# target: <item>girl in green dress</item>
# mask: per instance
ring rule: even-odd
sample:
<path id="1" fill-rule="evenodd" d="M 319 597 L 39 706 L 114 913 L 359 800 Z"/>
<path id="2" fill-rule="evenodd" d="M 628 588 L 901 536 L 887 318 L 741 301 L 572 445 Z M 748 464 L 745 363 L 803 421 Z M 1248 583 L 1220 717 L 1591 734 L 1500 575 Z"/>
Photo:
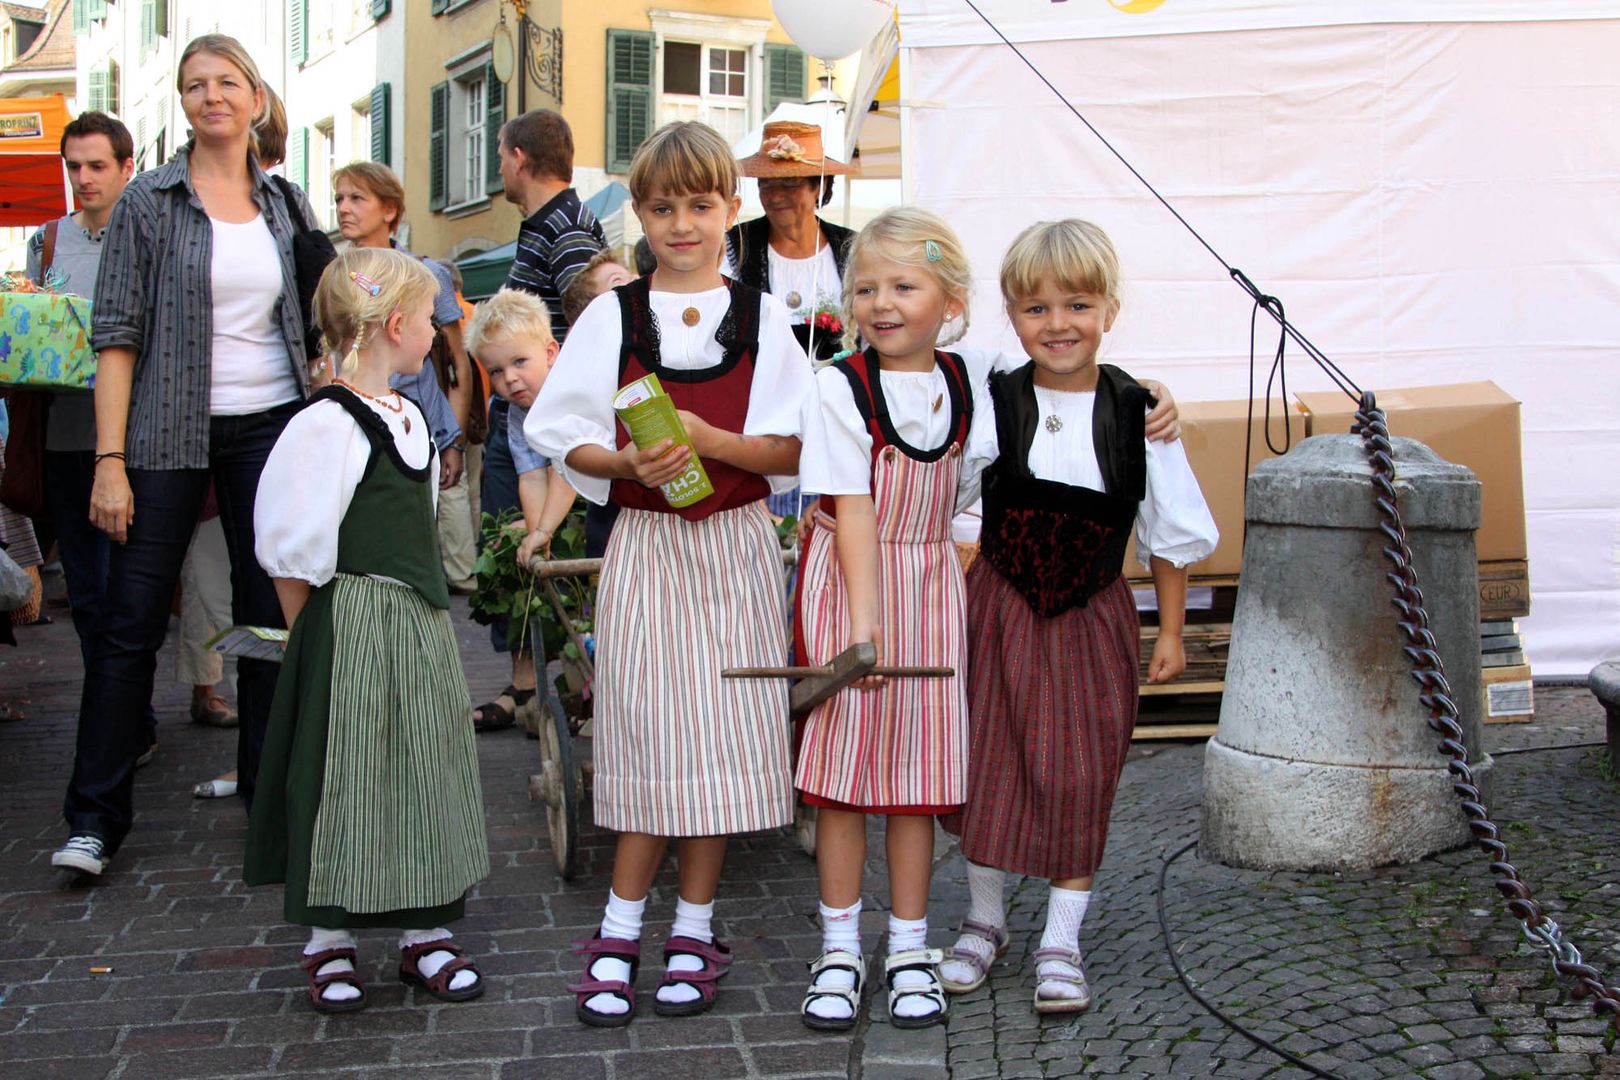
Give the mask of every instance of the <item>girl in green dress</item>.
<path id="1" fill-rule="evenodd" d="M 449 598 L 440 563 L 435 517 L 438 469 L 426 424 L 414 403 L 388 388 L 389 375 L 418 368 L 434 334 L 430 316 L 438 282 L 417 260 L 388 249 L 352 249 L 329 265 L 318 288 L 314 307 L 330 362 L 342 357 L 336 379 L 291 420 L 266 463 L 254 509 L 256 555 L 275 584 L 291 632 L 271 714 L 243 875 L 249 885 L 285 883 L 285 917 L 313 929 L 302 959 L 312 1006 L 320 1012 L 354 1011 L 367 1004 L 350 930 L 357 927 L 401 927 L 399 977 L 441 1000 L 461 1001 L 483 993 L 483 978 L 442 926 L 462 916 L 465 891 L 489 872 L 469 696 L 448 615 Z"/>

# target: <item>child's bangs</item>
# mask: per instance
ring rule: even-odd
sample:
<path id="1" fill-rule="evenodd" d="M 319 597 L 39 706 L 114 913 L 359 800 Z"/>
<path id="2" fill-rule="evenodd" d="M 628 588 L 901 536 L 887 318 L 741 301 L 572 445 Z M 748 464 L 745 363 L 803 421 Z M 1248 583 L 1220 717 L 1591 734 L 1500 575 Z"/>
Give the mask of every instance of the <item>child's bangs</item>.
<path id="1" fill-rule="evenodd" d="M 1117 258 L 1111 243 L 1101 229 L 1083 222 L 1067 221 L 1033 226 L 1014 241 L 1003 264 L 1000 284 L 1005 302 L 1010 304 L 1036 293 L 1053 284 L 1066 293 L 1093 293 L 1112 298 L 1117 294 L 1119 272 Z"/>
<path id="2" fill-rule="evenodd" d="M 628 179 L 632 198 L 639 204 L 656 192 L 669 196 L 691 196 L 714 192 L 729 199 L 738 191 L 738 176 L 736 162 L 729 148 L 718 134 L 700 124 L 689 123 L 667 128 L 653 136 L 634 159 Z"/>

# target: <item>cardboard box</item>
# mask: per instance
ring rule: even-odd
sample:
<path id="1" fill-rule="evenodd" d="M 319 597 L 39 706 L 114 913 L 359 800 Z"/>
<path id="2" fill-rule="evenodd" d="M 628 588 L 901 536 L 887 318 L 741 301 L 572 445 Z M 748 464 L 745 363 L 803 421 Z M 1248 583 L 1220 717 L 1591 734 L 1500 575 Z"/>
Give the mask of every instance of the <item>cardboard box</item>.
<path id="1" fill-rule="evenodd" d="M 1216 550 L 1206 559 L 1187 568 L 1194 577 L 1235 577 L 1241 569 L 1244 531 L 1245 439 L 1250 403 L 1246 400 L 1179 403 L 1183 440 L 1192 468 L 1221 535 Z M 1283 446 L 1285 419 L 1295 446 L 1306 437 L 1306 420 L 1300 413 L 1272 402 L 1272 439 Z M 1249 468 L 1273 456 L 1267 446 L 1264 401 L 1255 400 Z M 1147 580 L 1151 576 L 1137 561 L 1133 540 L 1124 564 L 1127 575 L 1134 580 Z"/>
<path id="2" fill-rule="evenodd" d="M 1478 561 L 1527 560 L 1527 550 L 1520 429 L 1520 403 L 1491 381 L 1375 391 L 1377 402 L 1386 412 L 1391 436 L 1417 439 L 1447 460 L 1471 468 L 1482 485 L 1482 523 L 1476 539 Z M 1356 406 L 1343 392 L 1298 393 L 1299 407 L 1306 413 L 1310 435 L 1350 432 Z"/>
<path id="3" fill-rule="evenodd" d="M 97 358 L 89 345 L 92 301 L 79 296 L 44 293 L 0 293 L 0 385 L 34 389 L 93 390 Z"/>

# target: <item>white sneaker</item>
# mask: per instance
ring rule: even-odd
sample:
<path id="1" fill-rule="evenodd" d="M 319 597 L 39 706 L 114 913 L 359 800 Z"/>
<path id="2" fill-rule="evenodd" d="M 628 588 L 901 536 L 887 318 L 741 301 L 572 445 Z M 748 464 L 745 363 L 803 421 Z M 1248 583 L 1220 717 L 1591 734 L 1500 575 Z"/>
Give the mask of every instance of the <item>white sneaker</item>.
<path id="1" fill-rule="evenodd" d="M 77 835 L 72 837 L 51 856 L 52 867 L 74 870 L 87 875 L 97 876 L 102 873 L 109 861 L 103 840 L 89 835 Z"/>

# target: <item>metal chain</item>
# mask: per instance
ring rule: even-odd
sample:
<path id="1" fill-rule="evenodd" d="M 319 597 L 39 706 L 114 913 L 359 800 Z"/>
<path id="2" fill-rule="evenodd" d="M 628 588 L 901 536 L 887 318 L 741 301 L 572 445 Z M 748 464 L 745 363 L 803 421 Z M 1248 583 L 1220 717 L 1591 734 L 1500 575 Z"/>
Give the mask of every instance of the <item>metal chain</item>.
<path id="1" fill-rule="evenodd" d="M 1458 712 L 1429 623 L 1399 507 L 1395 486 L 1396 469 L 1385 415 L 1370 392 L 1362 394 L 1356 420 L 1372 469 L 1379 528 L 1389 542 L 1382 551 L 1394 568 L 1386 574 L 1395 591 L 1392 603 L 1399 614 L 1398 624 L 1407 642 L 1402 648 L 1412 663 L 1411 674 L 1421 688 L 1419 700 L 1429 711 L 1428 726 L 1443 736 L 1438 749 L 1448 756 L 1447 768 L 1477 846 L 1494 860 L 1488 866 L 1511 914 L 1520 921 L 1526 939 L 1549 952 L 1557 976 L 1573 983 L 1569 992 L 1576 1000 L 1591 995 L 1595 1013 L 1607 1013 L 1615 1028 L 1620 1031 L 1620 987 L 1605 985 L 1598 970 L 1585 962 L 1576 946 L 1565 938 L 1560 926 L 1549 918 L 1509 859 L 1509 852 L 1474 780 Z"/>

